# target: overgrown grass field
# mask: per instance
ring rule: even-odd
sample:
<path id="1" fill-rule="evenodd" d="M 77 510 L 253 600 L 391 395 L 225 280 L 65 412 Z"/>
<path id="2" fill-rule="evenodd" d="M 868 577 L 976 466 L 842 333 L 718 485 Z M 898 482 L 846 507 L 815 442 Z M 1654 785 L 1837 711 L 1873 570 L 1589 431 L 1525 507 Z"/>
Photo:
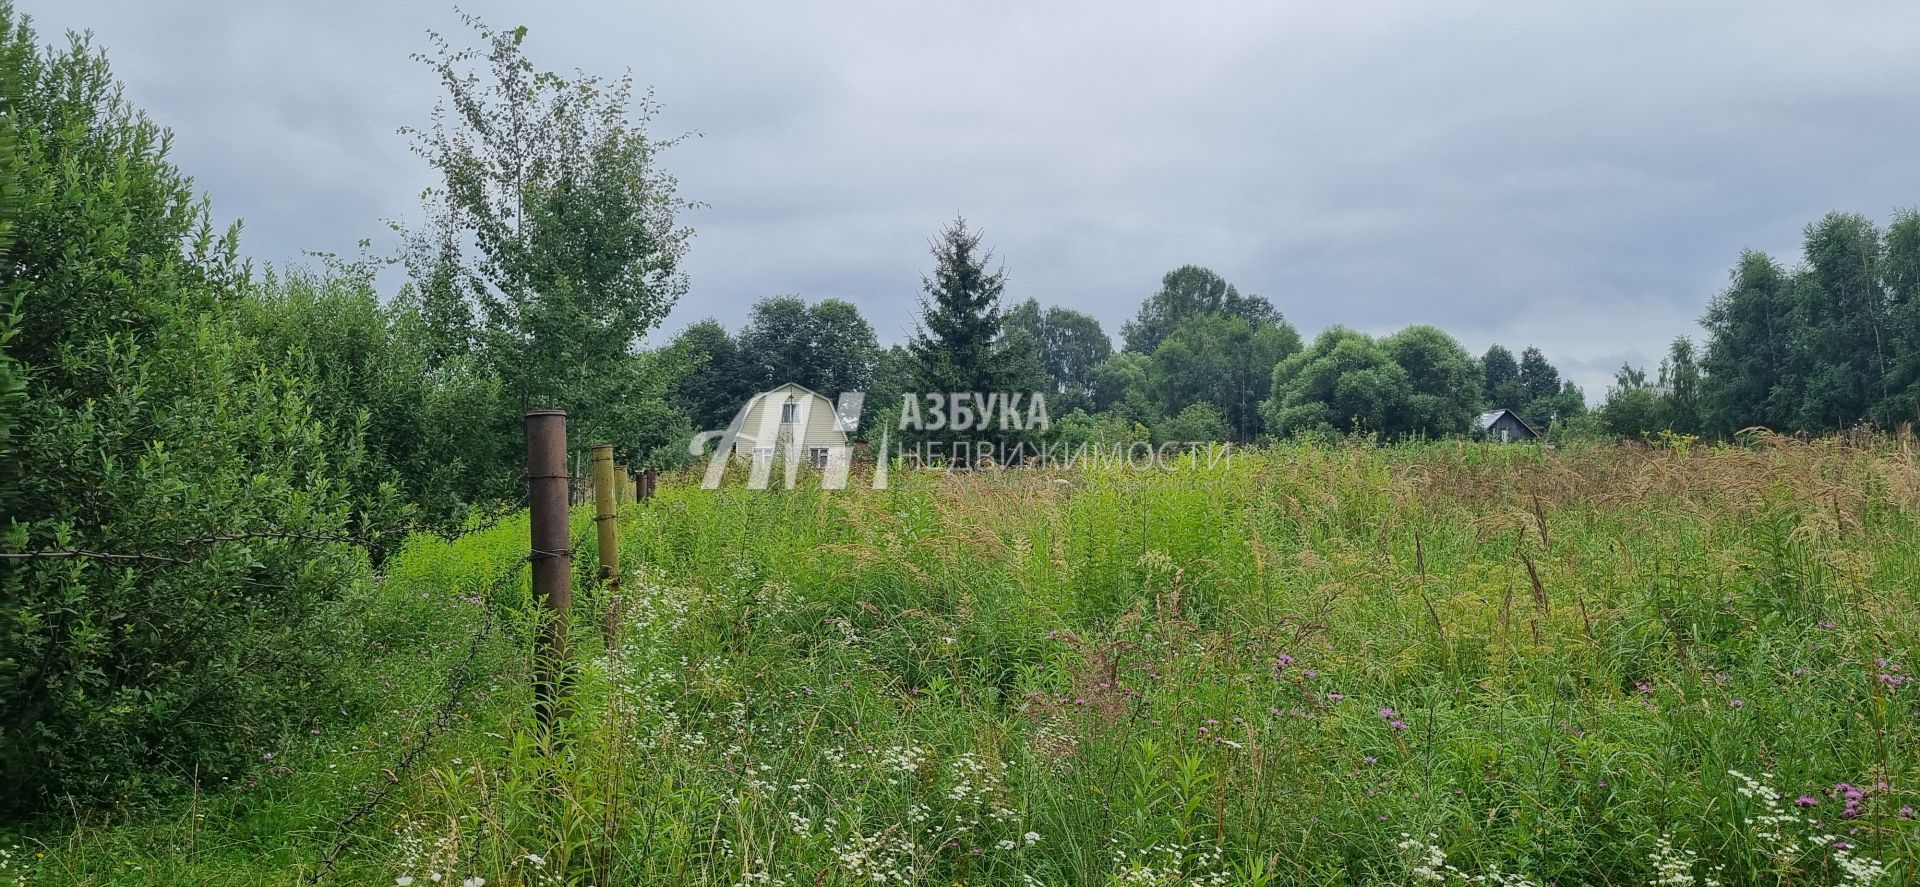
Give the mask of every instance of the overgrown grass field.
<path id="1" fill-rule="evenodd" d="M 358 730 L 265 750 L 256 780 L 211 788 L 174 809 L 128 813 L 23 837 L 0 874 L 35 884 L 211 884 L 768 885 L 1794 884 L 1914 882 L 1920 807 L 1920 660 L 1920 473 L 1909 442 L 1759 439 L 1728 447 L 1343 446 L 1282 446 L 1164 471 L 1015 472 L 952 476 L 895 472 L 888 491 L 702 491 L 684 477 L 620 516 L 627 572 L 612 643 L 601 640 L 607 593 L 583 592 L 574 630 L 579 664 L 569 723 L 551 748 L 536 737 L 526 688 L 533 617 L 526 596 L 524 519 L 453 543 L 418 540 L 349 603 L 369 613 L 364 645 L 340 654 L 368 688 Z M 589 515 L 576 514 L 583 574 L 592 572 Z M 373 790 L 386 792 L 344 831 L 335 825 Z"/>

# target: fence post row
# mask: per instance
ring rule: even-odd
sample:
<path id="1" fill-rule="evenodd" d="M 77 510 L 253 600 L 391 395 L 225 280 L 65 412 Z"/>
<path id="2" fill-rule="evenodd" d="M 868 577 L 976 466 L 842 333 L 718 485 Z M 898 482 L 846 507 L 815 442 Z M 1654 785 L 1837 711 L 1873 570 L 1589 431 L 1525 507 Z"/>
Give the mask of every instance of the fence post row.
<path id="1" fill-rule="evenodd" d="M 624 482 L 616 477 L 611 444 L 597 444 L 592 449 L 592 466 L 595 495 L 595 518 L 600 566 L 599 578 L 603 584 L 602 632 L 606 644 L 611 647 L 616 639 L 620 615 L 619 595 L 620 577 L 617 518 L 617 485 Z"/>
<path id="2" fill-rule="evenodd" d="M 571 597 L 572 554 L 569 537 L 571 478 L 566 440 L 566 413 L 558 410 L 536 410 L 525 414 L 529 494 L 532 589 L 536 598 L 548 611 L 542 621 L 536 654 L 535 705 L 540 727 L 550 736 L 562 714 L 562 686 L 567 660 L 567 634 Z"/>

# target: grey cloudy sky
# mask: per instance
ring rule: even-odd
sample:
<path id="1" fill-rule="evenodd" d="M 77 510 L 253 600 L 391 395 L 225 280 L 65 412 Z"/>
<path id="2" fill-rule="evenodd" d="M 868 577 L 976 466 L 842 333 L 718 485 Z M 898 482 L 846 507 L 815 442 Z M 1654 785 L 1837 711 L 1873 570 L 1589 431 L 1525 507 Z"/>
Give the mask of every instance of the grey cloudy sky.
<path id="1" fill-rule="evenodd" d="M 1167 269 L 1196 262 L 1271 300 L 1307 335 L 1336 322 L 1380 334 L 1414 322 L 1442 325 L 1476 353 L 1492 342 L 1539 345 L 1596 399 L 1621 360 L 1652 364 L 1674 335 L 1698 335 L 1697 318 L 1743 247 L 1797 261 L 1800 227 L 1833 208 L 1880 219 L 1920 202 L 1920 7 L 1910 3 L 1176 3 L 1088 2 L 628 3 L 464 4 L 496 27 L 528 25 L 530 54 L 544 68 L 633 73 L 664 104 L 654 134 L 699 133 L 662 157 L 686 197 L 708 204 L 684 217 L 698 231 L 687 266 L 693 290 L 664 329 L 712 315 L 737 328 L 752 301 L 782 292 L 857 302 L 887 342 L 909 335 L 929 236 L 958 212 L 981 228 L 1010 271 L 1009 295 L 1090 311 L 1114 334 Z M 298 261 L 302 250 L 352 251 L 363 236 L 385 245 L 383 220 L 410 216 L 430 175 L 395 129 L 426 121 L 437 84 L 409 55 L 427 48 L 425 31 L 460 32 L 452 5 L 347 0 L 319 3 L 105 0 L 17 0 L 47 39 L 66 29 L 92 29 L 134 101 L 176 132 L 175 155 L 226 219 L 244 219 L 243 248 L 259 262 Z"/>

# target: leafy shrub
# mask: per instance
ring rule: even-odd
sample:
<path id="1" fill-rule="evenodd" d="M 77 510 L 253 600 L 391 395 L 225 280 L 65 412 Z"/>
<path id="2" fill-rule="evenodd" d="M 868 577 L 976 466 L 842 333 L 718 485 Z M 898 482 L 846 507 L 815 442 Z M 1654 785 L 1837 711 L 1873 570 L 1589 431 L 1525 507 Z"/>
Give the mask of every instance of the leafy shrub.
<path id="1" fill-rule="evenodd" d="M 4 549 L 159 554 L 134 560 L 79 556 L 0 561 L 0 806 L 32 809 L 57 798 L 94 802 L 220 779 L 259 755 L 278 730 L 318 717 L 329 701 L 330 600 L 365 573 L 365 558 L 351 547 L 282 538 L 187 546 L 187 540 L 268 530 L 321 535 L 341 533 L 354 518 L 345 481 L 362 470 L 356 441 L 335 439 L 314 417 L 310 388 L 260 352 L 232 321 L 233 304 L 248 275 L 236 257 L 234 232 L 216 237 L 188 179 L 166 160 L 168 135 L 124 103 L 102 57 L 77 38 L 64 50 L 41 52 L 27 23 L 0 3 L 0 81 L 6 84 L 1 180 L 10 194 L 0 286 L 8 360 L 0 370 L 0 394 L 21 393 L 4 405 L 11 429 L 0 487 Z"/>

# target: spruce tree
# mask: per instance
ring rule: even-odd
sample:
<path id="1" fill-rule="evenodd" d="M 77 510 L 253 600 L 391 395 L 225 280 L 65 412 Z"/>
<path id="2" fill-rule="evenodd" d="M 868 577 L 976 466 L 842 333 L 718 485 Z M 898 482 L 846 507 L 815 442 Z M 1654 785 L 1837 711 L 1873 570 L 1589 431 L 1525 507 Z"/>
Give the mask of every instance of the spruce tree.
<path id="1" fill-rule="evenodd" d="M 999 304 L 1005 281 L 1005 269 L 988 270 L 993 253 L 982 248 L 980 233 L 968 229 L 965 219 L 956 217 L 930 246 L 936 267 L 930 276 L 923 276 L 922 316 L 909 348 L 915 362 L 915 381 L 921 393 L 1002 391 L 1009 380 L 1005 360 L 1008 356 L 1002 340 L 1003 313 Z"/>

